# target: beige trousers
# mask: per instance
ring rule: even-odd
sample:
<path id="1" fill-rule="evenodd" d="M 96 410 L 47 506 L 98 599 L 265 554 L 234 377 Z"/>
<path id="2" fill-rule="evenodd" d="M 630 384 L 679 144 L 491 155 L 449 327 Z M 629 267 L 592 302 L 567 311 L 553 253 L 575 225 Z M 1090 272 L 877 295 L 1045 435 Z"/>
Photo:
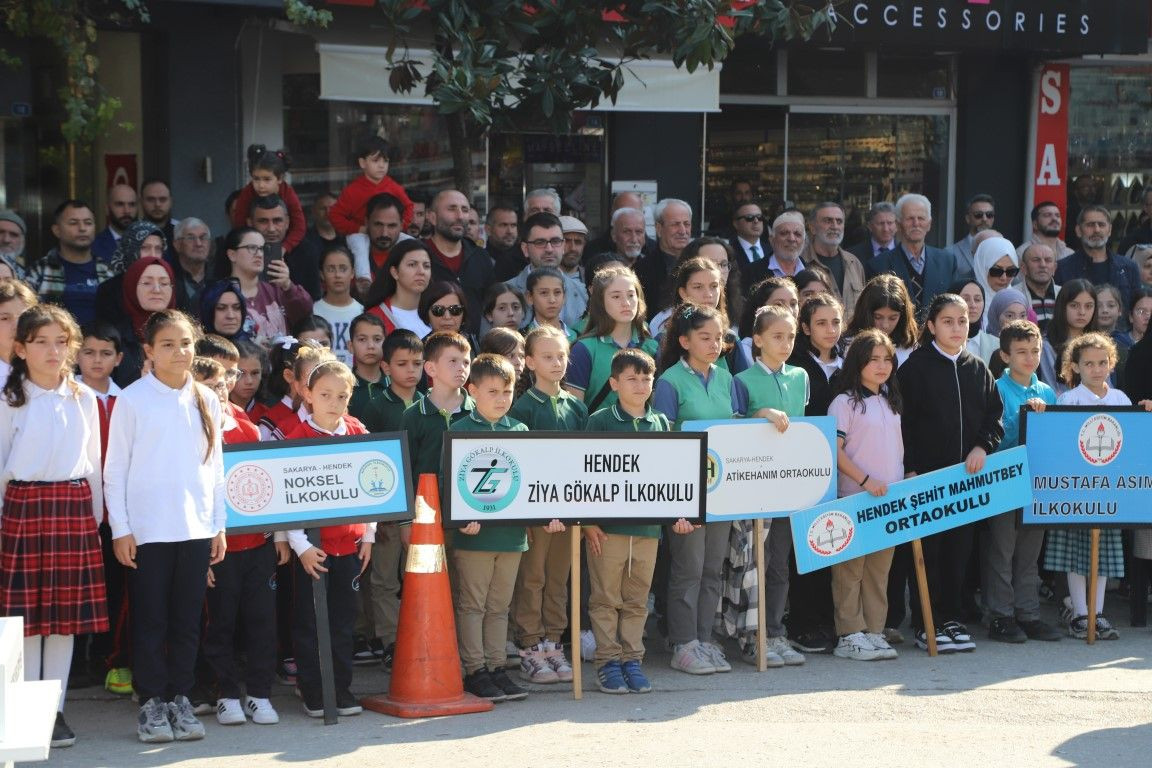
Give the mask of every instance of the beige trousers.
<path id="1" fill-rule="evenodd" d="M 587 555 L 587 563 L 590 585 L 588 616 L 596 642 L 595 664 L 600 666 L 609 661 L 621 661 L 642 660 L 644 656 L 643 632 L 647 616 L 647 601 L 654 571 L 658 542 L 656 538 L 608 534 L 601 556 Z"/>
<path id="2" fill-rule="evenodd" d="M 893 554 L 893 547 L 832 566 L 832 593 L 835 610 L 836 633 L 841 636 L 858 632 L 881 633 L 887 616 L 887 592 L 888 574 Z"/>
<path id="3" fill-rule="evenodd" d="M 514 593 L 511 615 L 517 643 L 524 649 L 538 644 L 545 639 L 558 643 L 567 626 L 568 584 L 571 562 L 570 546 L 571 528 L 559 533 L 548 533 L 544 527 L 531 527 L 530 531 L 531 543 L 521 560 Z"/>
<path id="4" fill-rule="evenodd" d="M 470 674 L 483 667 L 493 670 L 502 669 L 505 663 L 509 610 L 518 567 L 522 553 L 465 550 L 457 548 L 453 551 L 456 579 L 456 619 L 461 660 L 465 674 Z"/>

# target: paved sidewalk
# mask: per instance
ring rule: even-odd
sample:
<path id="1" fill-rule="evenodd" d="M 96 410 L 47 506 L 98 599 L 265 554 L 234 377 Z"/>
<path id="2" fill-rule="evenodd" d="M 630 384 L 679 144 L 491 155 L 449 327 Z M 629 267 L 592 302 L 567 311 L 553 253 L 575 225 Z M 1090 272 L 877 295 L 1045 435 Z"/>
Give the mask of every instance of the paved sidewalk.
<path id="1" fill-rule="evenodd" d="M 47 765 L 89 768 L 172 765 L 190 768 L 209 766 L 429 766 L 660 766 L 774 765 L 819 766 L 956 765 L 981 766 L 1148 766 L 1152 740 L 1152 630 L 1117 621 L 1122 638 L 1091 646 L 1073 640 L 1012 646 L 990 642 L 973 626 L 976 652 L 932 659 L 905 642 L 896 661 L 854 662 L 827 656 L 809 656 L 806 666 L 758 673 L 736 659 L 732 673 L 695 678 L 669 669 L 667 653 L 652 652 L 645 666 L 657 690 L 647 695 L 608 696 L 595 691 L 593 665 L 584 664 L 585 699 L 574 702 L 569 686 L 538 686 L 526 701 L 498 705 L 493 713 L 407 722 L 368 712 L 330 727 L 305 716 L 289 688 L 278 686 L 273 700 L 283 717 L 279 726 L 219 726 L 212 715 L 205 716 L 206 740 L 150 747 L 134 740 L 135 705 L 91 687 L 71 694 L 66 713 L 79 738 L 74 748 L 54 751 Z M 353 691 L 359 694 L 384 691 L 388 679 L 379 668 L 359 669 Z M 1109 613 L 1115 622 L 1127 613 L 1127 604 L 1118 600 Z"/>

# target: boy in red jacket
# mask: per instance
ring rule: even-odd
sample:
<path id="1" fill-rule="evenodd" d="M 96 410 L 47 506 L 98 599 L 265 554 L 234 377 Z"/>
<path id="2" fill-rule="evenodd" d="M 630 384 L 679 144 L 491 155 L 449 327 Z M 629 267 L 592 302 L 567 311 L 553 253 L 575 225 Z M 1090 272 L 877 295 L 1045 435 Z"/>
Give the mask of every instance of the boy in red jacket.
<path id="1" fill-rule="evenodd" d="M 371 198 L 382 193 L 388 193 L 400 200 L 403 205 L 403 225 L 405 229 L 412 220 L 413 205 L 404 188 L 388 175 L 391 148 L 387 141 L 377 136 L 370 136 L 358 151 L 358 162 L 363 174 L 345 187 L 329 211 L 329 220 L 338 234 L 346 236 L 364 231 L 366 216 L 366 205 Z"/>

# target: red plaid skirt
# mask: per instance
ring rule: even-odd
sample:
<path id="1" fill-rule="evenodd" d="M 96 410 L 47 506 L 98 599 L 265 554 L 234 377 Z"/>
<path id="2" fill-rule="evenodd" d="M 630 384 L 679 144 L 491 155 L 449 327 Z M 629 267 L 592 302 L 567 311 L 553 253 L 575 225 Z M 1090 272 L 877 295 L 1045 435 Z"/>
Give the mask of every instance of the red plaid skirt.
<path id="1" fill-rule="evenodd" d="M 85 480 L 43 483 L 12 481 L 7 485 L 0 522 L 0 616 L 23 616 L 25 636 L 56 634 L 67 635 L 104 632 L 109 628 L 100 538 L 93 513 L 91 490 Z"/>

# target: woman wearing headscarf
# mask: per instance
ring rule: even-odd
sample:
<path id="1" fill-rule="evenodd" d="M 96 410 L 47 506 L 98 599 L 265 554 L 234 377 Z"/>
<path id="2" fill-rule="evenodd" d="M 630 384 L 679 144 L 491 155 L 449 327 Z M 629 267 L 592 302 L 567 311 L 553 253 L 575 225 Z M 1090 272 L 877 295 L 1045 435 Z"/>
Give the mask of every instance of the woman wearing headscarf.
<path id="1" fill-rule="evenodd" d="M 205 333 L 215 333 L 232 341 L 251 340 L 252 322 L 248 315 L 247 308 L 239 281 L 234 278 L 227 278 L 208 285 L 202 290 L 199 309 L 199 317 Z"/>
<path id="2" fill-rule="evenodd" d="M 126 311 L 122 298 L 125 271 L 142 257 L 163 258 L 168 245 L 163 233 L 156 225 L 148 221 L 134 221 L 125 230 L 117 245 L 110 262 L 114 275 L 99 285 L 97 289 L 95 303 L 95 318 L 119 327 Z"/>
<path id="3" fill-rule="evenodd" d="M 168 308 L 175 308 L 175 279 L 173 271 L 164 259 L 152 256 L 136 259 L 122 276 L 121 287 L 121 297 L 124 313 L 117 326 L 121 336 L 123 359 L 114 373 L 114 379 L 119 386 L 126 387 L 141 377 L 145 361 L 145 355 L 142 347 L 144 327 L 153 313 Z"/>
<path id="4" fill-rule="evenodd" d="M 987 309 L 997 293 L 1009 287 L 1020 271 L 1019 258 L 1011 242 L 1001 237 L 990 237 L 980 243 L 973 257 L 974 278 L 984 291 L 986 307 L 981 329 L 987 325 Z"/>

